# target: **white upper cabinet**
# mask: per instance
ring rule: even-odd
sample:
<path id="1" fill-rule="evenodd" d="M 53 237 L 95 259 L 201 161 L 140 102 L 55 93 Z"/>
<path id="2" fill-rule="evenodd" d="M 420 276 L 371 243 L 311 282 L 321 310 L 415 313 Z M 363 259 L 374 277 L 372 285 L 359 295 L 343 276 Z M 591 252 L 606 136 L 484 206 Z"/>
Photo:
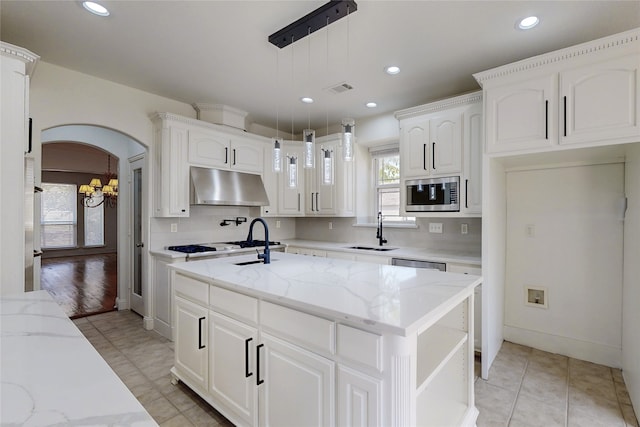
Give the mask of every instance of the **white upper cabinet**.
<path id="1" fill-rule="evenodd" d="M 640 97 L 638 93 L 640 86 L 640 55 L 631 55 L 565 71 L 559 74 L 560 96 L 563 108 L 561 144 L 569 144 L 640 136 Z"/>
<path id="2" fill-rule="evenodd" d="M 283 154 L 282 159 L 282 170 L 278 175 L 277 183 L 278 185 L 278 193 L 277 206 L 279 215 L 284 216 L 303 216 L 305 212 L 305 174 L 302 168 L 303 156 L 303 148 L 299 143 L 297 147 L 294 143 L 288 142 L 283 144 L 282 150 Z"/>
<path id="3" fill-rule="evenodd" d="M 492 154 L 535 152 L 566 148 L 562 145 L 583 146 L 606 145 L 637 142 L 640 134 L 640 28 L 622 33 L 479 73 L 473 75 L 483 87 L 485 98 L 486 152 Z"/>
<path id="4" fill-rule="evenodd" d="M 263 155 L 264 145 L 259 141 L 254 141 L 237 136 L 220 133 L 207 129 L 201 130 L 190 130 L 189 135 L 189 162 L 194 165 L 206 166 L 223 169 L 232 169 L 240 171 L 260 173 L 263 172 Z"/>
<path id="5" fill-rule="evenodd" d="M 470 214 L 477 214 L 481 213 L 482 207 L 482 171 L 483 149 L 483 124 L 482 103 L 476 103 L 464 112 L 463 124 L 464 134 L 464 145 L 463 149 L 464 153 L 464 169 L 462 187 L 462 199 L 461 211 Z"/>
<path id="6" fill-rule="evenodd" d="M 401 121 L 400 125 L 401 141 L 400 145 L 401 157 L 401 170 L 404 177 L 416 177 L 429 175 L 429 168 L 430 160 L 429 156 L 430 150 L 430 126 L 428 118 L 418 117 Z"/>
<path id="7" fill-rule="evenodd" d="M 452 174 L 460 174 L 462 167 L 462 115 L 460 111 L 434 116 L 430 121 L 431 151 L 431 175 Z"/>
<path id="8" fill-rule="evenodd" d="M 485 100 L 487 131 L 487 151 L 491 153 L 549 146 L 557 142 L 557 75 L 549 75 L 543 77 L 487 90 Z"/>

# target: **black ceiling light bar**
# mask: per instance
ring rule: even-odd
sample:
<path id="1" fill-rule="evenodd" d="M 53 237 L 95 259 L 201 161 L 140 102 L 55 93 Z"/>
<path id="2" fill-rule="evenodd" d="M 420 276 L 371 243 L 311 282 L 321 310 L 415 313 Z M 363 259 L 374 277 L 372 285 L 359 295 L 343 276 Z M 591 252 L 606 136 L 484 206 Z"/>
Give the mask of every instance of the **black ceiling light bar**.
<path id="1" fill-rule="evenodd" d="M 283 48 L 295 41 L 297 41 L 318 30 L 356 11 L 357 7 L 356 1 L 348 0 L 335 0 L 329 2 L 310 13 L 269 36 L 268 41 L 278 47 Z"/>

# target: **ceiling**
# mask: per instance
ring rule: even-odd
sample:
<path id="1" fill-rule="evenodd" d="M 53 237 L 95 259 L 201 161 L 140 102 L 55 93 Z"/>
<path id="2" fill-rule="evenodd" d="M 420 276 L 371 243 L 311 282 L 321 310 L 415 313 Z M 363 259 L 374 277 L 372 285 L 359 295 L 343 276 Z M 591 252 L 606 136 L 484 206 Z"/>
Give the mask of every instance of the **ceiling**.
<path id="1" fill-rule="evenodd" d="M 323 1 L 101 1 L 112 13 L 105 19 L 87 13 L 79 1 L 1 1 L 0 39 L 24 47 L 41 56 L 41 60 L 187 103 L 225 104 L 248 112 L 252 122 L 290 132 L 293 124 L 296 134 L 309 125 L 321 134 L 328 124 L 335 125 L 344 117 L 362 118 L 384 114 L 477 89 L 473 73 L 640 26 L 640 1 L 358 1 L 358 11 L 282 49 L 268 43 L 268 36 L 327 2 Z M 516 19 L 536 14 L 542 22 L 535 28 L 528 31 L 515 30 Z M 354 86 L 352 90 L 339 94 L 328 93 L 327 88 L 344 82 Z M 390 77 L 382 69 L 391 63 L 402 68 L 400 74 Z M 311 96 L 316 101 L 308 106 L 298 100 L 303 96 Z M 371 110 L 363 105 L 374 100 L 379 106 Z"/>

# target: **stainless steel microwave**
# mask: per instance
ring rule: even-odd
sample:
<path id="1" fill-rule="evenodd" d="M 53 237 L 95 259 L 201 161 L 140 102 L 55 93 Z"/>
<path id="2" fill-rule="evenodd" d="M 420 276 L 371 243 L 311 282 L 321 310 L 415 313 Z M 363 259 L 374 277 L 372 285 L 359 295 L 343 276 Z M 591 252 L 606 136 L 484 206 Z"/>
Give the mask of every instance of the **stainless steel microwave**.
<path id="1" fill-rule="evenodd" d="M 405 181 L 406 189 L 406 204 L 405 208 L 406 212 L 452 211 L 453 212 L 460 210 L 459 196 L 460 176 L 449 177 L 409 180 Z"/>

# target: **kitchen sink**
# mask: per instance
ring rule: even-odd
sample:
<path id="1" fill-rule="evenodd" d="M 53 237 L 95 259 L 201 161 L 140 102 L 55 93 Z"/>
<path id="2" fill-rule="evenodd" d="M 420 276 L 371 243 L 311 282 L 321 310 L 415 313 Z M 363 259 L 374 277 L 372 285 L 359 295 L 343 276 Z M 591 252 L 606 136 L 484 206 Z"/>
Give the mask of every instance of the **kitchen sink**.
<path id="1" fill-rule="evenodd" d="M 380 251 L 389 251 L 397 249 L 398 248 L 380 247 L 360 246 L 352 246 L 347 248 L 352 249 L 365 250 Z"/>
<path id="2" fill-rule="evenodd" d="M 234 265 L 242 266 L 247 265 L 262 263 L 264 263 L 264 261 L 262 260 L 249 260 L 251 261 L 246 261 L 234 263 Z M 271 262 L 277 261 L 278 260 L 271 259 Z"/>

